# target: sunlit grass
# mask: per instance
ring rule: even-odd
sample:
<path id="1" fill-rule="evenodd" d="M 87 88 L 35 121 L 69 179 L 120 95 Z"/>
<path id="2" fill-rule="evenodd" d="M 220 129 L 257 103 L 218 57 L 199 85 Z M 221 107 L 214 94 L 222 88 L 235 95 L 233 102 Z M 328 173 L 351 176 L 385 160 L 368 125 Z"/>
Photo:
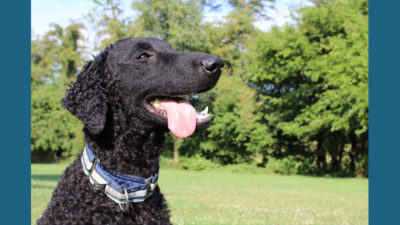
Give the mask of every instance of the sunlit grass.
<path id="1" fill-rule="evenodd" d="M 174 224 L 368 224 L 368 180 L 353 178 L 323 178 L 296 176 L 287 176 L 260 174 L 232 173 L 220 171 L 203 171 L 199 172 L 169 169 L 161 169 L 159 185 L 167 200 L 171 211 L 171 219 Z M 55 187 L 60 174 L 66 164 L 32 164 L 32 223 L 37 220 L 45 209 L 50 199 L 52 191 Z"/>
<path id="2" fill-rule="evenodd" d="M 62 172 L 67 165 L 68 164 L 32 164 L 31 169 L 32 173 L 31 178 L 31 218 L 32 224 L 36 224 L 36 221 L 41 215 L 47 206 L 47 205 L 50 200 L 53 191 L 56 186 L 60 176 Z"/>

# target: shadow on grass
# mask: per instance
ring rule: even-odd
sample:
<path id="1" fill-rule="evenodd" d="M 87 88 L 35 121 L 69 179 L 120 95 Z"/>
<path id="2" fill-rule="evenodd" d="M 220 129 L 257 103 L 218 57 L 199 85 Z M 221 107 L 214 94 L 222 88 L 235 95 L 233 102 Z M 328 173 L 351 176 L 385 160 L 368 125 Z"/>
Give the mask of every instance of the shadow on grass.
<path id="1" fill-rule="evenodd" d="M 31 180 L 42 181 L 53 181 L 58 182 L 60 178 L 60 175 L 31 175 Z"/>

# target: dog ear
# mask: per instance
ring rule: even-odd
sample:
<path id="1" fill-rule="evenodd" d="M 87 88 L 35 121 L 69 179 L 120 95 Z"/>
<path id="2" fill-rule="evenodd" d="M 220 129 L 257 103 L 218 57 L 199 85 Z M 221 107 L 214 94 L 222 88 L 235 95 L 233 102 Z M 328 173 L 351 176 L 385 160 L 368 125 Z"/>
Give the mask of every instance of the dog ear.
<path id="1" fill-rule="evenodd" d="M 76 80 L 67 91 L 62 101 L 63 106 L 74 115 L 83 122 L 86 129 L 91 133 L 95 135 L 100 133 L 104 128 L 106 120 L 107 106 L 107 99 L 106 95 L 107 91 L 105 67 L 106 67 L 106 62 L 109 50 L 112 47 L 108 47 L 92 60 L 86 64 L 83 69 L 78 75 Z"/>

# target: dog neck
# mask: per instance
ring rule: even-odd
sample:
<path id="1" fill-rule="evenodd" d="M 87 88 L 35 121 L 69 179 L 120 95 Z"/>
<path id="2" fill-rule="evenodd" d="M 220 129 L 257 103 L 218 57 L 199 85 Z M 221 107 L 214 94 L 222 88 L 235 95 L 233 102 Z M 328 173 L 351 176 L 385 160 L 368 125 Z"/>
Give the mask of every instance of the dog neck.
<path id="1" fill-rule="evenodd" d="M 108 118 L 105 128 L 99 135 L 93 135 L 85 130 L 85 138 L 89 146 L 93 151 L 94 155 L 100 160 L 101 165 L 109 170 L 113 170 L 121 173 L 144 177 L 147 177 L 156 171 L 159 165 L 159 157 L 162 152 L 162 147 L 164 140 L 165 128 L 159 127 L 157 128 L 149 126 L 145 126 L 140 120 L 131 120 L 128 122 Z"/>

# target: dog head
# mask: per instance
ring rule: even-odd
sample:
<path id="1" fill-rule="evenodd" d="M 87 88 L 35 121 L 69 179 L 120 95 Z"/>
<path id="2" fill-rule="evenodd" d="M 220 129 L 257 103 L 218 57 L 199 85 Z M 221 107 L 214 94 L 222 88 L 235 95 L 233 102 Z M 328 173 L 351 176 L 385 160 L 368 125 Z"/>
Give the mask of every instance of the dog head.
<path id="1" fill-rule="evenodd" d="M 188 137 L 197 129 L 205 127 L 212 121 L 206 112 L 197 112 L 184 97 L 189 94 L 204 92 L 214 87 L 219 79 L 224 62 L 219 57 L 195 52 L 180 52 L 174 51 L 169 43 L 153 38 L 129 38 L 118 41 L 104 49 L 94 60 L 87 63 L 77 77 L 76 81 L 67 92 L 62 102 L 64 107 L 83 122 L 87 131 L 94 135 L 101 133 L 106 125 L 107 113 L 111 111 L 119 120 L 128 122 L 136 120 L 142 123 L 166 126 L 178 137 Z"/>

